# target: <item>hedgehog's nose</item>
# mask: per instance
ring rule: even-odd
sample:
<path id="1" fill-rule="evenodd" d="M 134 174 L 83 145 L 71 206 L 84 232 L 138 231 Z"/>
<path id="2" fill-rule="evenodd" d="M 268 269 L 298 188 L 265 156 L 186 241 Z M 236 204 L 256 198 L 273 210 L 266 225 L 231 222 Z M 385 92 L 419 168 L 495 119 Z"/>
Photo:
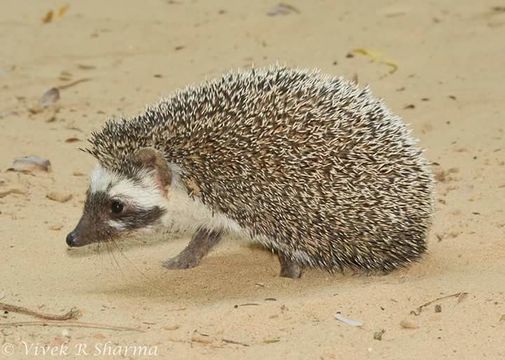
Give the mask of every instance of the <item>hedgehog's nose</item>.
<path id="1" fill-rule="evenodd" d="M 73 231 L 69 233 L 66 238 L 66 242 L 69 247 L 72 247 L 76 245 L 76 241 L 77 237 L 74 231 Z"/>

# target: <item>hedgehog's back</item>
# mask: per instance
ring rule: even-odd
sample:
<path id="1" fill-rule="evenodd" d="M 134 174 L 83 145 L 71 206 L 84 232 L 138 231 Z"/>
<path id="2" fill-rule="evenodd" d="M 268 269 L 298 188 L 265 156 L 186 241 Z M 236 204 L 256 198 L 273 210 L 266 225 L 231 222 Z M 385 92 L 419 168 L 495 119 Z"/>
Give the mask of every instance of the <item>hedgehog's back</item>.
<path id="1" fill-rule="evenodd" d="M 302 264 L 330 269 L 345 267 L 375 270 L 389 270 L 416 259 L 423 253 L 432 211 L 432 178 L 428 165 L 402 121 L 368 91 L 342 79 L 325 77 L 316 72 L 277 68 L 271 68 L 229 74 L 220 79 L 182 91 L 147 111 L 144 116 L 153 126 L 149 137 L 157 148 L 163 149 L 168 161 L 176 164 L 182 169 L 181 180 L 197 186 L 202 202 L 214 211 L 221 212 L 249 231 L 252 236 L 270 248 L 283 252 Z"/>

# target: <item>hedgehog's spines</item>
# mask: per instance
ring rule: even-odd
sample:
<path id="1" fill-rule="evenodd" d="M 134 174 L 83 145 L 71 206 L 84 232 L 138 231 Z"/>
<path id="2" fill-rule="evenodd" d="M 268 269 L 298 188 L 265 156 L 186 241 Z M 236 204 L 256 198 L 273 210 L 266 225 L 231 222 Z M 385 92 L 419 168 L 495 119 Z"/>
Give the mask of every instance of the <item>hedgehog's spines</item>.
<path id="1" fill-rule="evenodd" d="M 388 271 L 418 259 L 426 249 L 425 241 L 433 209 L 433 181 L 429 166 L 404 123 L 379 99 L 373 97 L 368 87 L 362 89 L 347 80 L 325 76 L 316 71 L 291 69 L 277 66 L 265 69 L 239 70 L 197 86 L 190 86 L 147 108 L 144 113 L 129 121 L 123 119 L 107 122 L 102 132 L 91 134 L 89 153 L 108 169 L 132 177 L 137 170 L 130 161 L 131 154 L 142 147 L 151 146 L 162 152 L 170 164 L 181 169 L 180 182 L 193 181 L 200 190 L 199 199 L 212 211 L 223 214 L 237 223 L 257 240 L 273 250 L 281 251 L 300 264 L 321 267 L 328 270 L 350 268 Z"/>

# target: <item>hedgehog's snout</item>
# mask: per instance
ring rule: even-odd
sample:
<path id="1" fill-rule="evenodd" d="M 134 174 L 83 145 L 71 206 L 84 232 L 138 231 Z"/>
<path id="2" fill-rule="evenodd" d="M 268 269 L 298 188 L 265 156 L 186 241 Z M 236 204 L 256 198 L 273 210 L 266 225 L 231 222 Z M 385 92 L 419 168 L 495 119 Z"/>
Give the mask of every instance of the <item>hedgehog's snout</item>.
<path id="1" fill-rule="evenodd" d="M 70 232 L 66 237 L 66 244 L 70 247 L 79 247 L 87 245 L 91 243 L 89 233 L 88 235 L 89 225 L 90 225 L 88 220 L 84 215 L 80 220 L 75 229 Z"/>
<path id="2" fill-rule="evenodd" d="M 87 241 L 83 241 L 83 237 L 79 234 L 78 228 L 77 228 L 72 231 L 66 236 L 66 242 L 69 247 L 78 247 L 83 246 L 88 244 L 88 242 Z"/>
<path id="3" fill-rule="evenodd" d="M 78 237 L 75 231 L 73 231 L 69 233 L 66 238 L 66 242 L 69 247 L 74 247 L 79 246 L 77 241 Z"/>

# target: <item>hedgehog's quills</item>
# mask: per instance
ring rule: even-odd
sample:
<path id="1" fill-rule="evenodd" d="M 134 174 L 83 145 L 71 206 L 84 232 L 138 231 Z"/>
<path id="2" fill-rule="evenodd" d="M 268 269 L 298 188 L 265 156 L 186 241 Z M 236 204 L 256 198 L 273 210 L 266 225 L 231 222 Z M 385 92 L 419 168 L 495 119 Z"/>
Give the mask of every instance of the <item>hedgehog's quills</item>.
<path id="1" fill-rule="evenodd" d="M 347 268 L 388 271 L 418 259 L 424 252 L 433 209 L 433 179 L 427 163 L 403 122 L 368 91 L 342 79 L 324 76 L 317 72 L 275 67 L 226 74 L 222 78 L 183 90 L 153 106 L 134 119 L 108 122 L 103 130 L 92 135 L 88 151 L 99 161 L 100 166 L 94 174 L 81 222 L 67 240 L 70 246 L 78 246 L 129 231 L 153 226 L 161 222 L 184 222 L 197 230 L 188 248 L 176 258 L 167 262 L 166 267 L 194 267 L 226 231 L 240 231 L 280 255 L 283 276 L 298 277 L 303 266 L 319 267 L 330 271 Z"/>

